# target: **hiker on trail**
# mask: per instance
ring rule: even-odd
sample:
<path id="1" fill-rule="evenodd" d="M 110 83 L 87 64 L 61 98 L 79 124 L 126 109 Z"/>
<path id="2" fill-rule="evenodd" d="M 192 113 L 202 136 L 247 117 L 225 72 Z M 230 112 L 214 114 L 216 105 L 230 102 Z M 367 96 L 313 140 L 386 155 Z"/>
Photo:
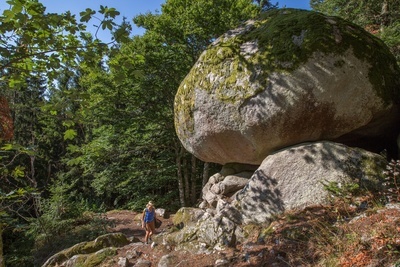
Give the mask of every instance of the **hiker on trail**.
<path id="1" fill-rule="evenodd" d="M 143 210 L 142 219 L 142 228 L 145 228 L 146 231 L 145 240 L 146 245 L 150 239 L 151 242 L 151 237 L 155 232 L 155 223 L 156 217 L 154 204 L 151 200 L 146 206 L 147 207 Z"/>

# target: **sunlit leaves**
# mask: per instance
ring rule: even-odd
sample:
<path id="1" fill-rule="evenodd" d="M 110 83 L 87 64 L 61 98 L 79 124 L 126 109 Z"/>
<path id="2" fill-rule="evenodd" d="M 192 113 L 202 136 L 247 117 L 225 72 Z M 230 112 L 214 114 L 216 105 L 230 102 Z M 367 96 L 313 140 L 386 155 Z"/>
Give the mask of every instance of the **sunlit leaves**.
<path id="1" fill-rule="evenodd" d="M 61 14 L 49 13 L 45 13 L 45 8 L 40 2 L 33 0 L 19 1 L 21 0 L 7 0 L 11 8 L 4 10 L 0 19 L 2 23 L 0 25 L 0 56 L 3 60 L 0 66 L 0 70 L 3 74 L 3 80 L 6 80 L 10 88 L 18 88 L 24 85 L 27 77 L 34 73 L 44 73 L 49 80 L 54 79 L 58 74 L 57 72 L 67 64 L 70 66 L 76 66 L 77 62 L 77 56 L 82 54 L 89 47 L 98 48 L 97 53 L 105 52 L 108 47 L 99 40 L 93 41 L 93 34 L 85 32 L 87 26 L 82 23 L 91 23 L 92 18 L 99 22 L 99 29 L 118 32 L 118 35 L 113 35 L 113 42 L 120 40 L 126 40 L 127 33 L 130 29 L 130 25 L 126 24 L 120 27 L 113 21 L 120 13 L 114 8 L 109 8 L 101 5 L 99 12 L 97 12 L 89 8 L 80 13 L 80 24 L 69 11 Z M 98 18 L 95 13 L 100 14 Z M 94 36 L 97 38 L 97 31 Z"/>
<path id="2" fill-rule="evenodd" d="M 81 12 L 80 13 L 81 18 L 80 21 L 83 22 L 88 22 L 96 12 L 93 10 L 89 8 L 88 7 L 85 11 Z"/>
<path id="3" fill-rule="evenodd" d="M 19 154 L 34 155 L 35 152 L 31 149 L 18 144 L 10 143 L 6 143 L 5 145 L 4 143 L 2 147 L 0 147 L 0 152 L 6 151 L 14 151 L 18 153 Z"/>
<path id="4" fill-rule="evenodd" d="M 400 64 L 400 42 L 398 22 L 400 18 L 400 0 L 384 1 L 380 0 L 310 0 L 310 6 L 315 10 L 329 15 L 333 15 L 341 17 L 359 25 L 371 33 L 381 38 L 389 47 L 397 59 L 398 64 Z"/>
<path id="5" fill-rule="evenodd" d="M 18 188 L 18 189 L 11 191 L 5 194 L 1 194 L 0 192 L 0 201 L 2 201 L 14 199 L 20 198 L 22 196 L 32 191 L 32 188 Z"/>
<path id="6" fill-rule="evenodd" d="M 13 19 L 15 14 L 10 10 L 5 10 L 3 13 L 3 17 L 4 17 L 3 21 L 5 22 L 9 22 Z"/>
<path id="7" fill-rule="evenodd" d="M 10 143 L 3 145 L 0 149 L 6 151 L 12 150 L 14 147 L 14 145 Z"/>
<path id="8" fill-rule="evenodd" d="M 118 11 L 114 8 L 109 8 L 106 6 L 100 5 L 100 9 L 99 11 L 100 13 L 105 15 L 107 17 L 114 18 L 119 15 L 120 15 L 120 12 Z"/>
<path id="9" fill-rule="evenodd" d="M 25 167 L 21 166 L 17 166 L 12 172 L 12 176 L 15 178 L 24 177 L 25 171 Z"/>
<path id="10" fill-rule="evenodd" d="M 72 140 L 77 136 L 77 132 L 73 129 L 69 129 L 65 131 L 64 134 L 64 140 Z"/>

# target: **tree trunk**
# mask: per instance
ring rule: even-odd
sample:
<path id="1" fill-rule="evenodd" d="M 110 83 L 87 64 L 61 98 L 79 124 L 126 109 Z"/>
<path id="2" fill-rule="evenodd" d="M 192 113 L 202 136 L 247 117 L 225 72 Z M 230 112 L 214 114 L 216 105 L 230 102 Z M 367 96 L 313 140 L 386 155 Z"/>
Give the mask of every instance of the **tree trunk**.
<path id="1" fill-rule="evenodd" d="M 209 162 L 205 162 L 204 165 L 203 170 L 202 189 L 208 181 L 209 177 L 210 162 L 209 164 Z"/>
<path id="2" fill-rule="evenodd" d="M 180 204 L 183 208 L 184 207 L 186 206 L 185 199 L 184 188 L 182 170 L 182 152 L 183 148 L 180 144 L 176 144 L 175 148 L 176 154 L 176 163 L 177 169 L 178 187 Z"/>
<path id="3" fill-rule="evenodd" d="M 5 265 L 3 253 L 3 241 L 2 236 L 3 230 L 3 226 L 0 222 L 0 267 L 5 267 Z"/>
<path id="4" fill-rule="evenodd" d="M 204 162 L 203 168 L 202 179 L 202 183 L 200 195 L 200 199 L 202 199 L 203 195 L 203 194 L 202 190 L 208 181 L 209 177 L 209 175 L 210 163 L 208 162 Z"/>
<path id="5" fill-rule="evenodd" d="M 3 140 L 7 141 L 11 141 L 13 139 L 14 133 L 14 128 L 12 115 L 9 107 L 7 99 L 3 96 L 0 96 L 0 128 L 2 131 L 0 132 L 0 136 Z"/>
<path id="6" fill-rule="evenodd" d="M 183 157 L 183 174 L 184 178 L 185 194 L 185 200 L 188 200 L 189 200 L 190 190 L 189 175 L 188 164 L 187 159 L 185 154 Z M 188 202 L 186 201 L 186 205 Z"/>
<path id="7" fill-rule="evenodd" d="M 29 180 L 30 180 L 33 188 L 37 188 L 37 182 L 35 176 L 35 156 L 30 156 L 30 166 L 31 172 Z"/>
<path id="8" fill-rule="evenodd" d="M 383 0 L 381 12 L 381 20 L 380 31 L 381 33 L 384 31 L 385 25 L 386 27 L 389 23 L 388 18 L 389 18 L 388 5 L 387 0 Z"/>
<path id="9" fill-rule="evenodd" d="M 196 174 L 197 160 L 195 156 L 193 154 L 191 157 L 191 196 L 190 194 L 191 204 L 192 206 L 196 204 L 196 195 L 197 197 L 196 188 L 196 184 L 197 186 L 196 179 L 197 175 Z"/>

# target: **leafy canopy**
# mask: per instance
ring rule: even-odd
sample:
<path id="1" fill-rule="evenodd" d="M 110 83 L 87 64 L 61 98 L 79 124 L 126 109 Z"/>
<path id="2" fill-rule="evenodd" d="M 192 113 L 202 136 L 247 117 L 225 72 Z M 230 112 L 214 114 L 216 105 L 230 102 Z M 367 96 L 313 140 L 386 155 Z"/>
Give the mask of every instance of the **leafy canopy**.
<path id="1" fill-rule="evenodd" d="M 46 13 L 46 8 L 37 0 L 7 0 L 10 8 L 4 11 L 0 18 L 0 70 L 2 74 L 3 90 L 5 85 L 10 88 L 17 88 L 22 87 L 27 77 L 44 72 L 50 81 L 56 78 L 57 72 L 66 64 L 77 65 L 76 57 L 82 55 L 87 47 L 97 47 L 106 50 L 108 45 L 112 44 L 119 40 L 127 40 L 130 28 L 129 24 L 117 25 L 113 20 L 120 14 L 115 9 L 101 6 L 98 12 L 103 18 L 97 18 L 93 9 L 87 9 L 80 13 L 80 21 L 69 11 L 61 14 L 51 13 Z M 113 41 L 107 45 L 97 38 L 97 31 L 94 37 L 86 31 L 86 24 L 92 19 L 97 19 L 99 23 L 98 29 L 109 29 L 113 35 Z"/>

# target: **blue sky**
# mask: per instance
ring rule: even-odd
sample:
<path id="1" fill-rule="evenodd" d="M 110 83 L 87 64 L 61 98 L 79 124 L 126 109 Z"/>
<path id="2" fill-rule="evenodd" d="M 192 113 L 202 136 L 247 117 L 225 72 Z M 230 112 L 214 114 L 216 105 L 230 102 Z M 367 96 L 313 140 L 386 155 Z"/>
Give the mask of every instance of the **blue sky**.
<path id="1" fill-rule="evenodd" d="M 47 8 L 46 12 L 61 13 L 69 10 L 74 14 L 79 14 L 79 12 L 84 11 L 87 7 L 97 11 L 100 5 L 116 8 L 121 14 L 120 19 L 125 16 L 130 23 L 134 16 L 141 13 L 154 12 L 157 10 L 161 11 L 161 4 L 165 3 L 165 0 L 92 0 L 88 1 L 82 0 L 38 0 Z M 273 0 L 272 3 L 278 2 L 280 7 L 288 7 L 295 8 L 310 9 L 309 4 L 310 0 Z M 9 7 L 5 0 L 0 0 L 0 14 Z M 108 35 L 103 32 L 98 36 L 104 41 L 107 42 Z M 139 34 L 144 33 L 142 29 L 135 28 L 132 34 Z M 94 33 L 95 29 L 93 26 L 93 30 L 88 30 Z M 96 24 L 93 20 L 92 24 Z"/>

